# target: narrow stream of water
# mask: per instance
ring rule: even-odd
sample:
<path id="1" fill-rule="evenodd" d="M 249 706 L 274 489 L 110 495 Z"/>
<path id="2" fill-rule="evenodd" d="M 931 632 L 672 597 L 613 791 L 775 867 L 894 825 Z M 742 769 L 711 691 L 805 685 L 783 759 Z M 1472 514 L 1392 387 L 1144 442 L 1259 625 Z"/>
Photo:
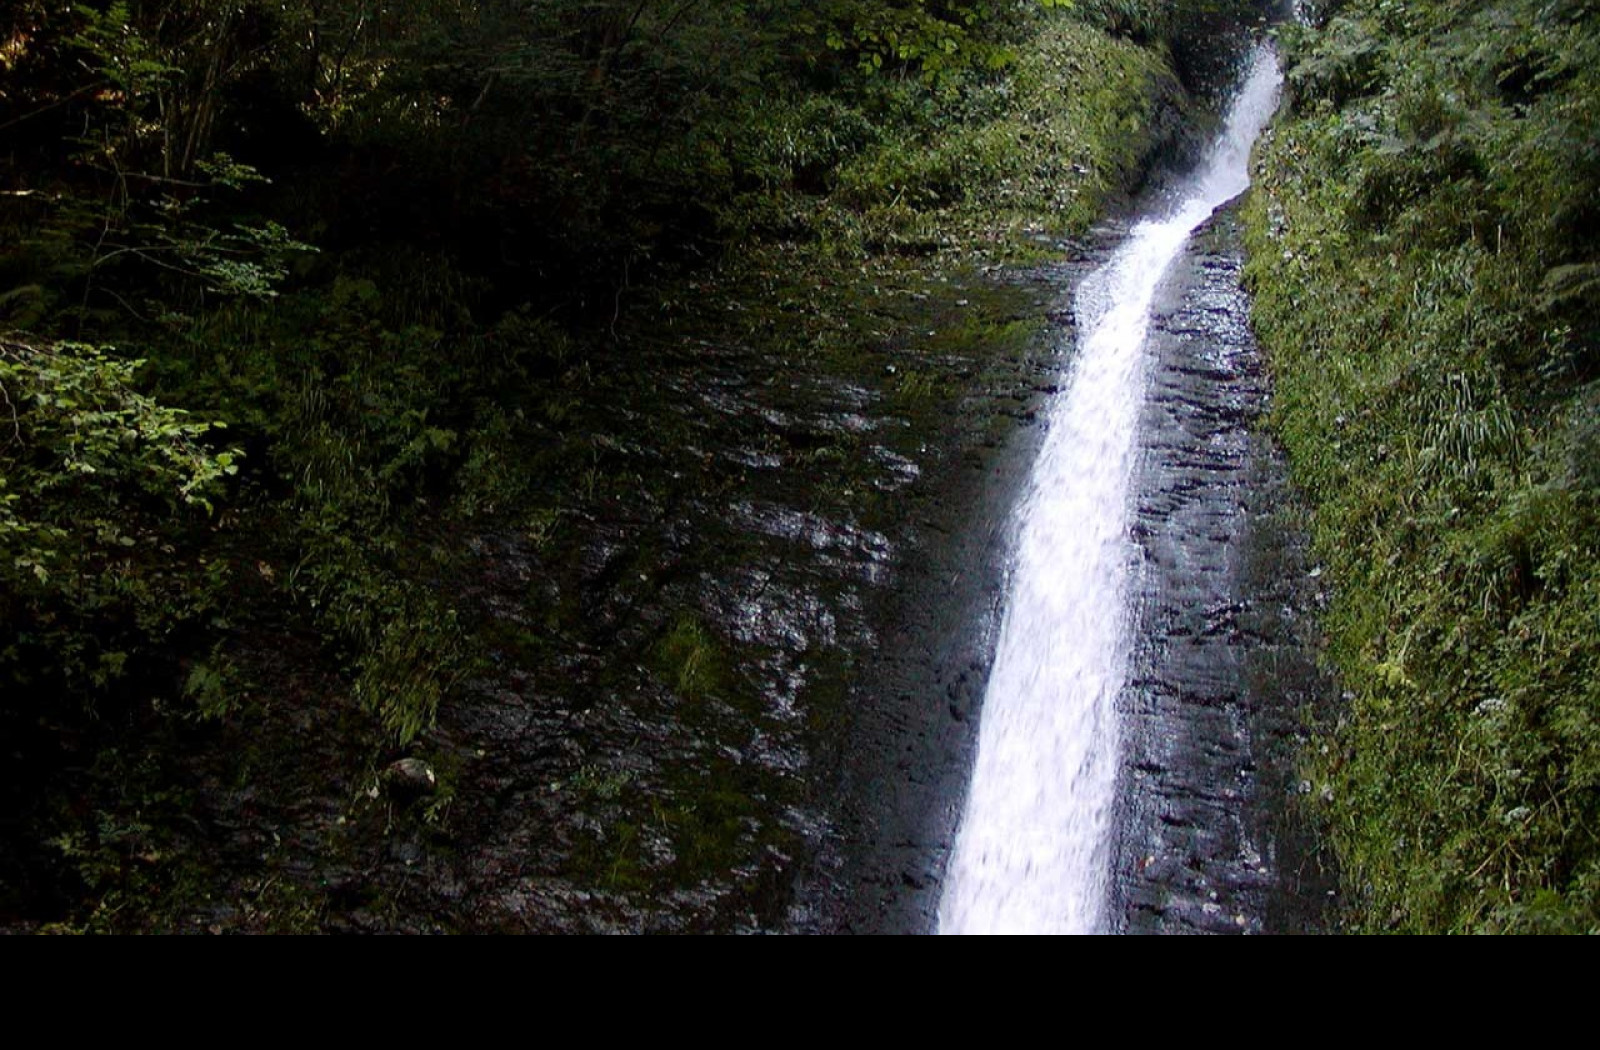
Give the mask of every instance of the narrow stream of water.
<path id="1" fill-rule="evenodd" d="M 939 909 L 940 933 L 1093 933 L 1107 929 L 1119 739 L 1115 701 L 1125 681 L 1129 649 L 1129 482 L 1139 446 L 1138 424 L 1146 386 L 1146 341 L 1156 289 L 1191 235 L 1214 211 L 1247 189 L 1249 150 L 1276 108 L 1281 76 L 1275 54 L 1258 49 L 1219 139 L 1170 207 L 1139 223 L 1112 257 L 1075 291 L 1081 341 L 1063 394 L 1050 409 L 1049 429 L 1020 512 L 1018 545 L 998 651 L 982 708 L 977 758 Z"/>

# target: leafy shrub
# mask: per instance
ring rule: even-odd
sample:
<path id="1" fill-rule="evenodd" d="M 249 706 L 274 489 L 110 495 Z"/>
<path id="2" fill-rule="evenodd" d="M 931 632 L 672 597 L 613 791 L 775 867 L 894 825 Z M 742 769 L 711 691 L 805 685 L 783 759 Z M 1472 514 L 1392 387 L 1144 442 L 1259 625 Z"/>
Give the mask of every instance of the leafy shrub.
<path id="1" fill-rule="evenodd" d="M 214 601 L 218 575 L 202 563 L 151 571 L 172 538 L 204 524 L 227 479 L 238 472 L 238 452 L 219 447 L 213 439 L 220 424 L 199 421 L 140 392 L 134 382 L 143 362 L 125 359 L 104 348 L 0 335 L 0 602 L 5 606 L 0 674 L 44 687 L 64 686 L 85 702 L 122 679 L 132 661 L 167 639 L 177 624 L 197 616 Z"/>

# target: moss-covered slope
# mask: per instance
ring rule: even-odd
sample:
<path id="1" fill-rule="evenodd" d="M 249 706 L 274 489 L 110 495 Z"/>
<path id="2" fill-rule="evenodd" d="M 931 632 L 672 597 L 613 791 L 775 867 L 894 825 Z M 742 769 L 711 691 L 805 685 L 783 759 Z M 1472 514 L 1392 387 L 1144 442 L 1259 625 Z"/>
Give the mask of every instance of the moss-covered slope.
<path id="1" fill-rule="evenodd" d="M 1600 283 L 1600 6 L 1584 0 L 1478 2 L 1350 0 L 1320 28 L 1289 33 L 1291 108 L 1263 147 L 1249 217 L 1256 318 L 1278 382 L 1272 421 L 1315 508 L 1315 539 L 1337 594 L 1326 620 L 1330 657 L 1348 681 L 1350 706 L 1309 764 L 1351 886 L 1355 929 L 1426 931 L 1593 931 L 1600 923 L 1600 467 L 1600 356 L 1596 341 Z"/>

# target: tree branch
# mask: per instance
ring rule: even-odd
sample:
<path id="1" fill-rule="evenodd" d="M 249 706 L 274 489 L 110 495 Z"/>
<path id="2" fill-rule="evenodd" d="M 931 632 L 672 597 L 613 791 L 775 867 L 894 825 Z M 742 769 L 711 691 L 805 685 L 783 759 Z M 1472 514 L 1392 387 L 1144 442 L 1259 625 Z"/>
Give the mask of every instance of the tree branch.
<path id="1" fill-rule="evenodd" d="M 0 131 L 4 131 L 62 106 L 85 94 L 106 86 L 106 81 L 99 81 L 80 88 L 38 109 L 6 122 L 0 125 Z"/>
<path id="2" fill-rule="evenodd" d="M 8 450 L 23 441 L 20 426 L 20 415 L 4 384 L 0 382 L 0 401 L 4 401 L 4 406 L 10 417 L 12 433 L 4 448 Z M 37 353 L 32 347 L 20 342 L 14 342 L 9 338 L 0 337 L 0 356 L 15 362 L 20 362 L 25 352 L 30 354 Z"/>
<path id="3" fill-rule="evenodd" d="M 0 399 L 9 415 L 11 426 L 11 435 L 3 446 L 4 450 L 8 450 L 22 443 L 22 436 L 20 428 L 20 416 L 3 382 L 0 382 Z"/>
<path id="4" fill-rule="evenodd" d="M 677 26 L 680 21 L 694 8 L 700 5 L 704 0 L 686 0 L 671 16 L 657 36 L 657 42 L 658 46 L 665 41 L 668 36 Z"/>

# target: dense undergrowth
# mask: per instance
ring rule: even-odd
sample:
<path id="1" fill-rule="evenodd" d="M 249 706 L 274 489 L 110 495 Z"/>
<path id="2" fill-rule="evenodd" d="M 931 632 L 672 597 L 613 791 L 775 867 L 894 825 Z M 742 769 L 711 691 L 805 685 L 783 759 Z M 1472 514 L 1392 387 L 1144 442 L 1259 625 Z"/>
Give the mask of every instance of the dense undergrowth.
<path id="1" fill-rule="evenodd" d="M 1496 0 L 1492 2 L 1353 0 L 1322 6 L 1321 28 L 1286 34 L 1291 108 L 1260 151 L 1258 189 L 1249 206 L 1255 315 L 1276 375 L 1275 424 L 1315 510 L 1315 539 L 1337 594 L 1326 621 L 1331 657 L 1349 685 L 1350 704 L 1307 773 L 1326 808 L 1353 902 L 1349 921 L 1360 931 L 1593 931 L 1600 926 L 1600 452 L 1600 262 L 1595 249 L 1600 222 L 1600 7 L 1586 0 Z"/>
<path id="2" fill-rule="evenodd" d="M 859 0 L 748 3 L 352 4 L 154 0 L 56 5 L 25 0 L 0 17 L 0 724 L 13 758 L 0 785 L 0 918 L 63 918 L 105 929 L 161 922 L 157 892 L 203 881 L 209 858 L 180 857 L 190 797 L 174 785 L 174 750 L 213 747 L 209 726 L 247 727 L 299 705 L 335 703 L 304 681 L 334 681 L 365 721 L 338 720 L 372 767 L 425 745 L 436 715 L 487 650 L 453 596 L 460 535 L 494 521 L 542 541 L 597 498 L 600 450 L 582 420 L 604 397 L 590 362 L 650 349 L 629 336 L 683 312 L 668 298 L 686 287 L 718 308 L 767 293 L 750 275 L 781 269 L 799 286 L 843 288 L 975 257 L 1025 259 L 1045 235 L 1078 233 L 1137 182 L 1154 151 L 1175 136 L 1183 97 L 1167 45 L 1205 4 L 1104 0 L 1072 5 Z M 722 675 L 711 638 L 689 617 L 640 657 L 685 695 L 699 695 Z M 847 295 L 771 304 L 800 353 L 849 325 Z M 315 676 L 284 663 L 318 660 Z"/>

